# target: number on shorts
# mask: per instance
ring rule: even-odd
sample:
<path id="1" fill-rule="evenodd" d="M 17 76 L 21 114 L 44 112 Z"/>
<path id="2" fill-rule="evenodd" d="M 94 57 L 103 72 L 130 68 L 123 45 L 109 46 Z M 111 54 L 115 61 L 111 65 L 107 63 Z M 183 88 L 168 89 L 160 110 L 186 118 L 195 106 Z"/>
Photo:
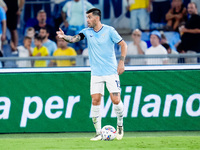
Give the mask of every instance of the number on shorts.
<path id="1" fill-rule="evenodd" d="M 120 81 L 116 80 L 115 81 L 116 83 L 118 88 L 120 88 Z"/>

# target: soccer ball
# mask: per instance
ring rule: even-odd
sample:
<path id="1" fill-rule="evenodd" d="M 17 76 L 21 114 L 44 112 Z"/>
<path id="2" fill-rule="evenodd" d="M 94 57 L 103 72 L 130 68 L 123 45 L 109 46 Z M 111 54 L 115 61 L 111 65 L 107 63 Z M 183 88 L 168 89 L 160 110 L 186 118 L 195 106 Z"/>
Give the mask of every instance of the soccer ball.
<path id="1" fill-rule="evenodd" d="M 115 139 L 116 135 L 116 130 L 113 126 L 109 125 L 104 126 L 101 130 L 101 134 L 102 140 L 107 141 L 109 141 Z"/>

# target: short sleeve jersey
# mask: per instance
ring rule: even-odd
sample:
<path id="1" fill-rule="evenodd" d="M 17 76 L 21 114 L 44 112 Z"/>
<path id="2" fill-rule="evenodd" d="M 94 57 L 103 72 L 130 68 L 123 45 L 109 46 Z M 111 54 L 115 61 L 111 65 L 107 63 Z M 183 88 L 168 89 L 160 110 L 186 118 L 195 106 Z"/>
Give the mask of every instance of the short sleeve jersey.
<path id="1" fill-rule="evenodd" d="M 41 55 L 42 57 L 47 56 L 49 55 L 48 50 L 45 46 L 42 46 L 39 50 L 36 46 L 34 49 L 32 55 L 35 56 L 39 53 L 41 53 Z M 34 64 L 34 67 L 47 67 L 47 64 L 45 60 L 36 60 Z"/>
<path id="2" fill-rule="evenodd" d="M 77 54 L 75 50 L 71 47 L 68 47 L 68 48 L 64 50 L 60 48 L 57 49 L 53 54 L 53 56 L 76 56 Z M 57 66 L 71 66 L 75 64 L 75 61 L 73 60 L 53 60 L 51 61 L 56 62 Z"/>
<path id="3" fill-rule="evenodd" d="M 50 56 L 52 56 L 54 52 L 57 48 L 57 46 L 55 42 L 51 40 L 48 39 L 44 44 L 43 42 L 43 46 L 45 46 L 48 50 Z"/>
<path id="4" fill-rule="evenodd" d="M 122 38 L 113 27 L 107 25 L 103 25 L 101 29 L 97 32 L 94 31 L 93 28 L 89 28 L 83 29 L 83 30 L 79 32 L 84 34 L 84 35 L 87 39 L 88 44 L 88 48 L 89 60 L 91 68 L 91 75 L 96 76 L 104 76 L 108 75 L 117 74 L 117 61 L 116 59 L 114 47 L 115 43 L 120 43 L 118 42 L 122 41 Z"/>

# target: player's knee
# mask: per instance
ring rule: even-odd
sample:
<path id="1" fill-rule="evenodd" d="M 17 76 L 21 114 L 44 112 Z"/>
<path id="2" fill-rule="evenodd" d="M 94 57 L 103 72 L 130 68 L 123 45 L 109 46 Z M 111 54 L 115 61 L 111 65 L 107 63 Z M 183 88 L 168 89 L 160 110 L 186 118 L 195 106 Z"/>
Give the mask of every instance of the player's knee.
<path id="1" fill-rule="evenodd" d="M 113 93 L 112 92 L 111 97 L 113 104 L 117 104 L 115 105 L 119 104 L 119 103 L 121 99 L 120 98 L 120 94 L 118 93 Z"/>
<path id="2" fill-rule="evenodd" d="M 92 105 L 100 105 L 101 98 L 95 97 L 93 97 L 92 100 Z"/>
<path id="3" fill-rule="evenodd" d="M 92 99 L 92 105 L 100 105 L 100 101 L 96 99 Z"/>
<path id="4" fill-rule="evenodd" d="M 113 105 L 114 103 L 115 105 L 119 104 L 120 100 L 120 98 L 116 98 L 118 99 L 113 99 L 112 103 L 113 101 Z"/>

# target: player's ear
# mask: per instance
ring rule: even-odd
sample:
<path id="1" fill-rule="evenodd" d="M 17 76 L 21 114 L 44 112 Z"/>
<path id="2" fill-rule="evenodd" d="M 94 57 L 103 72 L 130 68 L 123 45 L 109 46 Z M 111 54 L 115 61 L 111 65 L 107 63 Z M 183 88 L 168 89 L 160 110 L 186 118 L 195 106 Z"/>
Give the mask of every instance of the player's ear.
<path id="1" fill-rule="evenodd" d="M 100 16 L 96 16 L 98 19 L 100 22 Z"/>

